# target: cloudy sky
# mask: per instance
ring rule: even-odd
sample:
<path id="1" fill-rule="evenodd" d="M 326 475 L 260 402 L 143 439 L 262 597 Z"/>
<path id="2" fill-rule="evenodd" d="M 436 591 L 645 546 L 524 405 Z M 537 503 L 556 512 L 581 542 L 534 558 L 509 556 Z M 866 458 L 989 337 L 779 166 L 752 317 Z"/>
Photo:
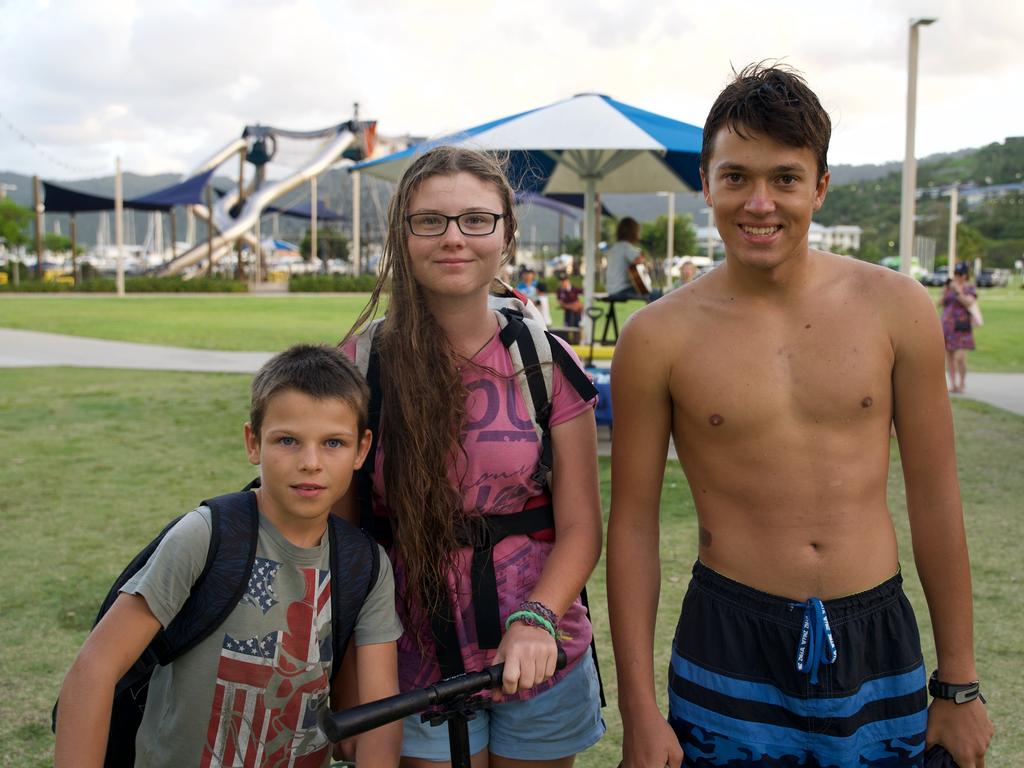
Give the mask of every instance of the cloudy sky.
<path id="1" fill-rule="evenodd" d="M 642 0 L 203 0 L 0 0 L 0 169 L 66 179 L 109 173 L 118 154 L 126 170 L 144 173 L 185 172 L 254 122 L 308 130 L 347 120 L 357 100 L 364 118 L 378 119 L 381 134 L 439 135 L 592 90 L 642 108 L 700 125 L 732 67 L 767 58 L 781 59 L 803 71 L 834 119 L 831 163 L 865 163 L 902 159 L 904 145 L 908 23 L 910 17 L 937 16 L 938 22 L 921 30 L 917 156 L 989 143 L 1024 133 L 1024 3 L 1013 0 L 860 0 L 840 3 L 817 0 Z"/>

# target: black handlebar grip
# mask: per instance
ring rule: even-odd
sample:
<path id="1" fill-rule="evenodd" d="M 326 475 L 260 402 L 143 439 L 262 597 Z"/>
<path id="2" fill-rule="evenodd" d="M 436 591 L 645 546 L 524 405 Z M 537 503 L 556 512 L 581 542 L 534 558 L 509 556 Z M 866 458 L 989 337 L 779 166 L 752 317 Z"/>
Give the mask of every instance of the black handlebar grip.
<path id="1" fill-rule="evenodd" d="M 324 730 L 330 741 L 337 742 L 354 735 L 400 719 L 430 706 L 429 689 L 420 689 L 400 694 L 327 715 L 323 724 Z"/>
<path id="2" fill-rule="evenodd" d="M 503 662 L 478 672 L 470 672 L 444 679 L 430 686 L 365 704 L 325 716 L 323 727 L 327 736 L 333 743 L 347 738 L 422 711 L 434 704 L 441 704 L 460 695 L 470 695 L 487 688 L 493 688 L 501 685 L 504 666 Z M 556 663 L 556 670 L 564 668 L 568 661 L 563 649 L 559 648 Z"/>

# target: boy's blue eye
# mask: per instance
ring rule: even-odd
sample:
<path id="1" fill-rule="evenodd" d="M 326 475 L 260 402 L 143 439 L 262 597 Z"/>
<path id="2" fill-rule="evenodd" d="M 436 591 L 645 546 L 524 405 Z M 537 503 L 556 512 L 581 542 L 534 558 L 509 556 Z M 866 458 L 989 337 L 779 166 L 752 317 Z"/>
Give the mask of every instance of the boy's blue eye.
<path id="1" fill-rule="evenodd" d="M 278 442 L 282 445 L 290 446 L 295 444 L 295 440 L 293 437 L 286 436 L 279 438 Z"/>
<path id="2" fill-rule="evenodd" d="M 330 448 L 338 448 L 343 447 L 344 444 L 342 440 L 333 438 L 326 441 L 326 446 Z"/>

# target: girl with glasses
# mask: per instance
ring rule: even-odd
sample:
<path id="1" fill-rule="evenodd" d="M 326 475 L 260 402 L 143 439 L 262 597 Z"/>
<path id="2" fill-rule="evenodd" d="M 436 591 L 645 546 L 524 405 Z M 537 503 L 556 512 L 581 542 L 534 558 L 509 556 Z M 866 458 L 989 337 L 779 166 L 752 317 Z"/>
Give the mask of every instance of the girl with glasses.
<path id="1" fill-rule="evenodd" d="M 369 364 L 371 386 L 379 379 L 380 425 L 366 490 L 373 509 L 350 493 L 340 511 L 352 519 L 369 517 L 395 564 L 399 610 L 406 631 L 398 643 L 400 687 L 403 691 L 427 686 L 454 670 L 475 671 L 504 660 L 504 681 L 493 706 L 469 722 L 473 766 L 571 766 L 576 753 L 598 741 L 603 732 L 596 672 L 589 648 L 592 631 L 579 595 L 599 557 L 602 534 L 597 475 L 594 399 L 583 399 L 553 364 L 549 423 L 554 469 L 550 486 L 537 468 L 543 451 L 521 391 L 510 352 L 499 336 L 499 316 L 487 304 L 498 271 L 515 253 L 513 193 L 498 160 L 489 154 L 443 146 L 422 155 L 405 172 L 391 202 L 379 283 L 342 347 L 353 358 L 370 333 L 376 361 Z M 424 724 L 415 715 L 404 722 L 403 767 L 433 766 L 449 761 L 448 729 Z M 548 514 L 547 529 L 508 533 L 508 520 L 541 519 Z M 568 656 L 567 668 L 555 672 L 557 640 Z M 387 314 L 378 324 L 370 323 L 387 293 Z M 581 366 L 571 349 L 563 345 L 574 366 Z M 491 591 L 480 586 L 492 572 Z"/>

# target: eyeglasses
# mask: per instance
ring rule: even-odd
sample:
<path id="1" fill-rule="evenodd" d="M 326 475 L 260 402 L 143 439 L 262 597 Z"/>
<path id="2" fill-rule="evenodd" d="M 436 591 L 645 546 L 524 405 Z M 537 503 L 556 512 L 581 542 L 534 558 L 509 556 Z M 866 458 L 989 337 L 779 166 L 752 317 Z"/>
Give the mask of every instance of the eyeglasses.
<path id="1" fill-rule="evenodd" d="M 456 216 L 448 216 L 438 213 L 423 213 L 410 215 L 406 217 L 411 233 L 416 236 L 427 237 L 437 237 L 445 234 L 451 221 L 455 221 L 460 231 L 463 235 L 475 237 L 489 235 L 495 232 L 498 220 L 504 218 L 506 214 L 499 214 L 488 212 L 479 212 L 473 211 L 460 214 Z"/>

